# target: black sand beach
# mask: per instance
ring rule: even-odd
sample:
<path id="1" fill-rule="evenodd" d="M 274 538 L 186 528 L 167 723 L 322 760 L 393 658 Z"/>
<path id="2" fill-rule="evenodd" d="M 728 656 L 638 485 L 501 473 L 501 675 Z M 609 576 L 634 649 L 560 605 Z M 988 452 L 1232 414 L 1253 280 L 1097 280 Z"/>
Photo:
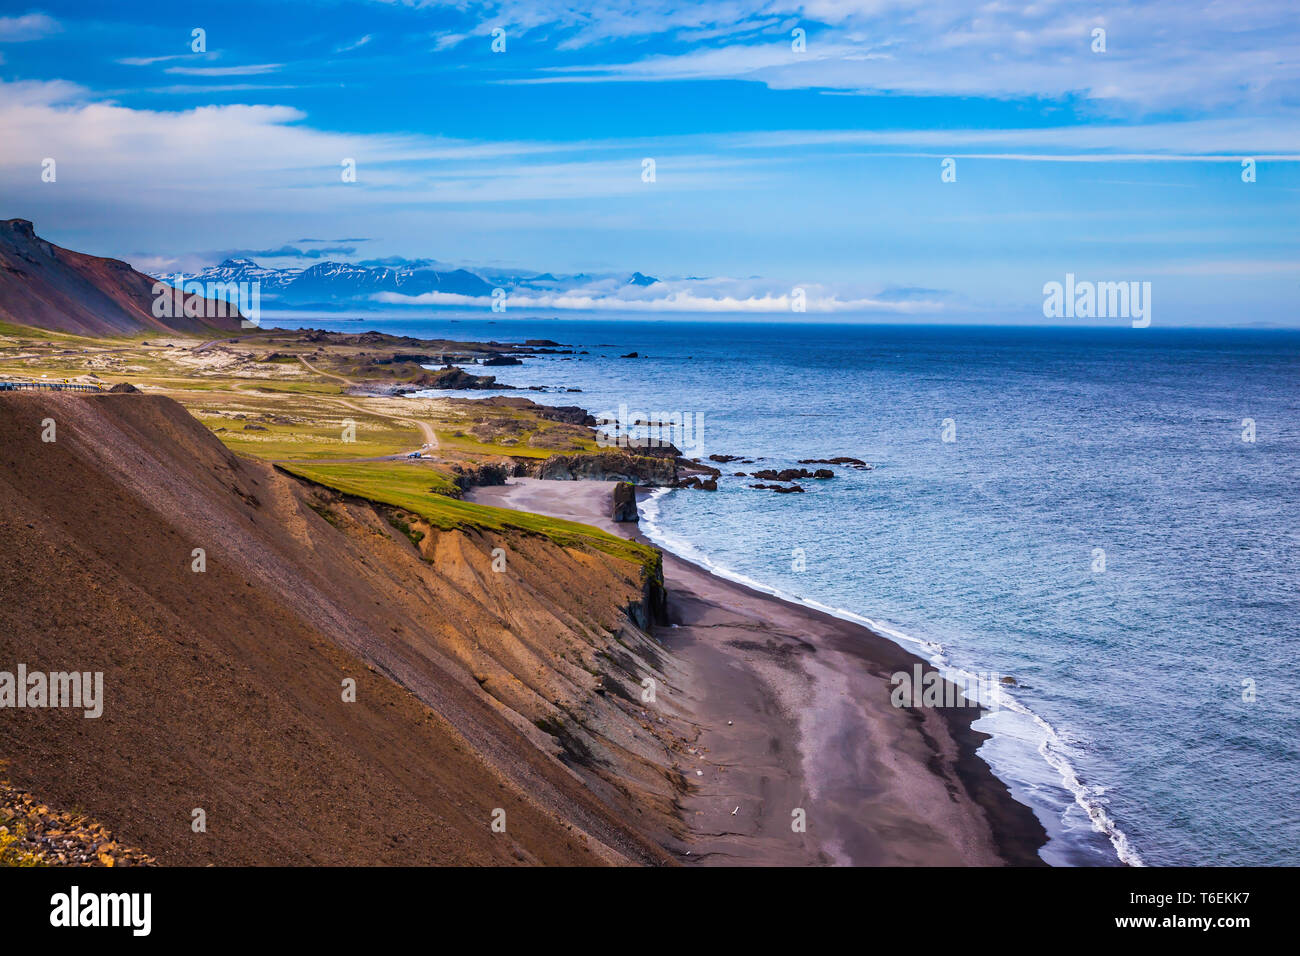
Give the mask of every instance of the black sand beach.
<path id="1" fill-rule="evenodd" d="M 664 566 L 670 624 L 654 631 L 674 662 L 671 686 L 657 688 L 656 706 L 696 726 L 695 766 L 681 766 L 691 786 L 680 807 L 691 836 L 680 857 L 712 864 L 989 865 L 1042 865 L 1037 852 L 1047 836 L 1030 809 L 1016 802 L 975 751 L 988 736 L 971 728 L 978 708 L 895 708 L 890 701 L 890 674 L 911 670 L 920 659 L 867 628 L 724 579 L 666 552 Z M 508 485 L 473 489 L 474 501 L 576 520 L 643 541 L 634 525 L 609 520 L 612 483 L 512 479 Z"/>

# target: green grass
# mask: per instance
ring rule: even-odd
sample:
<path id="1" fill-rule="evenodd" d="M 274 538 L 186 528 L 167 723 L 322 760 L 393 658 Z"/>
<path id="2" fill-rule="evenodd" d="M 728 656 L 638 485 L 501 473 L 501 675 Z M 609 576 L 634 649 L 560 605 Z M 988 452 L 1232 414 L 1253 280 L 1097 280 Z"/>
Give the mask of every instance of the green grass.
<path id="1" fill-rule="evenodd" d="M 209 407 L 186 401 L 189 411 L 205 425 L 230 449 L 241 455 L 270 460 L 293 459 L 300 460 L 367 457 L 395 454 L 412 449 L 421 441 L 418 431 L 393 420 L 367 416 L 349 409 L 317 406 L 312 409 L 313 420 L 301 420 L 303 406 L 262 405 L 243 392 L 219 415 Z M 343 421 L 347 415 L 356 423 L 355 442 L 342 441 Z M 263 415 L 290 415 L 300 420 L 283 424 L 265 420 Z M 246 420 L 233 419 L 229 414 L 237 411 L 248 416 Z M 259 425 L 260 429 L 244 430 L 246 424 Z M 337 416 L 327 421 L 324 415 Z"/>
<path id="2" fill-rule="evenodd" d="M 290 426 L 267 425 L 267 431 L 245 431 L 239 422 L 232 425 L 226 422 L 226 431 L 216 432 L 216 437 L 236 454 L 273 461 L 347 459 L 359 457 L 375 457 L 400 453 L 412 443 L 408 439 L 405 443 L 362 440 L 358 429 L 358 441 L 345 443 L 340 440 L 336 431 L 331 434 L 317 434 L 295 430 Z M 204 421 L 212 428 L 212 421 Z"/>
<path id="3" fill-rule="evenodd" d="M 333 382 L 264 379 L 234 379 L 241 384 L 243 391 L 257 393 L 285 393 L 319 395 L 343 395 L 343 386 Z"/>
<path id="4" fill-rule="evenodd" d="M 119 336 L 84 336 L 73 333 L 50 330 L 3 321 L 0 321 L 0 336 L 37 339 L 67 343 L 69 347 L 80 346 L 109 346 L 116 347 L 135 342 L 146 341 L 152 336 L 145 333 L 124 334 Z M 154 332 L 152 338 L 162 337 L 160 333 Z M 177 334 L 171 337 L 181 337 Z"/>
<path id="5" fill-rule="evenodd" d="M 424 516 L 423 501 L 429 497 L 455 493 L 458 488 L 448 474 L 418 460 L 398 460 L 396 461 L 331 463 L 327 464 L 285 463 L 279 466 L 286 471 L 338 491 L 402 508 Z"/>
<path id="6" fill-rule="evenodd" d="M 564 547 L 591 548 L 641 565 L 657 576 L 661 558 L 656 550 L 581 523 L 524 512 L 467 502 L 447 497 L 436 490 L 440 485 L 450 491 L 454 486 L 450 479 L 416 462 L 387 462 L 311 465 L 293 463 L 278 466 L 289 473 L 346 494 L 403 509 L 419 516 L 440 530 L 468 530 L 517 531 L 544 536 Z"/>
<path id="7" fill-rule="evenodd" d="M 461 427 L 435 428 L 440 448 L 446 453 L 457 452 L 465 454 L 493 456 L 509 456 L 523 458 L 548 458 L 556 451 L 531 447 L 522 440 L 517 444 L 496 444 L 483 442 L 466 433 Z"/>
<path id="8" fill-rule="evenodd" d="M 440 447 L 450 451 L 457 451 L 468 454 L 507 456 L 523 458 L 544 459 L 556 454 L 581 454 L 601 451 L 593 438 L 580 437 L 562 424 L 540 418 L 530 411 L 483 409 L 484 413 L 496 418 L 510 418 L 527 423 L 528 428 L 516 435 L 514 443 L 484 442 L 467 431 L 474 426 L 474 418 L 457 408 L 458 413 L 466 417 L 460 422 L 448 422 L 436 426 Z M 552 432 L 561 432 L 564 439 L 557 447 L 547 447 L 542 443 L 533 444 L 534 440 Z"/>

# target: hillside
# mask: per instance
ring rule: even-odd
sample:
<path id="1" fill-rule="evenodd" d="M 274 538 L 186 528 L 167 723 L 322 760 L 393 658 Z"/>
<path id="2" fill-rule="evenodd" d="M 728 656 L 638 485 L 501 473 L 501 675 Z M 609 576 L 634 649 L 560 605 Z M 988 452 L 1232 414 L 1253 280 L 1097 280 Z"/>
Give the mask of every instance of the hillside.
<path id="1" fill-rule="evenodd" d="M 682 783 L 671 769 L 674 728 L 646 725 L 635 703 L 641 674 L 663 675 L 660 648 L 638 628 L 651 583 L 642 563 L 495 519 L 443 529 L 234 455 L 176 402 L 158 395 L 38 393 L 0 394 L 0 669 L 103 671 L 103 717 L 87 720 L 80 711 L 16 709 L 0 712 L 0 754 L 8 781 L 54 806 L 78 808 L 163 864 L 348 864 L 663 863 L 680 827 L 673 805 Z M 57 441 L 41 442 L 42 420 L 57 422 Z M 195 807 L 206 811 L 207 833 L 190 829 Z M 356 702 L 342 700 L 343 680 L 356 679 Z M 490 829 L 495 809 L 506 811 L 506 832 Z M 194 548 L 204 548 L 206 570 L 193 571 Z M 505 572 L 493 571 L 496 555 L 505 554 Z"/>
<path id="2" fill-rule="evenodd" d="M 208 299 L 195 304 L 193 296 L 185 297 L 178 291 L 172 293 L 170 313 L 177 318 L 156 318 L 153 311 L 155 279 L 137 271 L 125 262 L 83 254 L 58 247 L 36 236 L 32 222 L 20 219 L 0 220 L 0 322 L 88 336 L 130 335 L 151 331 L 213 334 L 240 329 L 240 315 L 221 315 L 232 310 Z M 192 311 L 211 318 L 185 318 L 187 303 Z"/>

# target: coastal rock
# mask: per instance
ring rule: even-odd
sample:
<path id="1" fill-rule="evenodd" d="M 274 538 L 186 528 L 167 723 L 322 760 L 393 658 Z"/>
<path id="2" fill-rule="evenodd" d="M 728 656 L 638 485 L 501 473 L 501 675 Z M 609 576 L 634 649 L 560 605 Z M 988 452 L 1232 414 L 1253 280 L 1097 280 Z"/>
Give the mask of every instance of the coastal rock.
<path id="1" fill-rule="evenodd" d="M 432 363 L 435 357 L 425 353 L 394 352 L 390 355 L 377 355 L 371 358 L 371 363 L 377 365 L 384 365 L 412 363 L 422 365 Z M 273 360 L 272 356 L 268 356 L 267 361 Z M 365 355 L 365 352 L 359 352 L 358 355 Z"/>
<path id="2" fill-rule="evenodd" d="M 869 470 L 874 467 L 859 459 L 843 456 L 827 459 L 804 459 L 799 461 L 799 464 L 831 464 L 847 466 L 860 470 Z"/>
<path id="3" fill-rule="evenodd" d="M 686 471 L 706 475 L 715 479 L 721 477 L 722 473 L 720 469 L 700 463 L 698 459 L 691 460 L 679 458 L 678 465 Z"/>
<path id="4" fill-rule="evenodd" d="M 782 470 L 766 469 L 755 471 L 753 477 L 769 481 L 791 482 L 798 479 L 815 478 L 833 478 L 835 474 L 827 469 L 820 469 L 815 473 L 803 468 L 797 469 L 791 468 Z"/>
<path id="5" fill-rule="evenodd" d="M 541 462 L 535 476 L 544 480 L 615 480 L 656 487 L 672 486 L 677 477 L 676 463 L 673 459 L 642 455 L 634 455 L 619 451 L 607 451 L 602 453 L 579 455 L 554 455 Z"/>
<path id="6" fill-rule="evenodd" d="M 454 462 L 450 467 L 453 473 L 453 481 L 462 492 L 472 487 L 504 485 L 509 477 L 515 474 L 517 467 L 514 461 L 510 459 L 484 462 L 476 465 L 465 465 Z"/>
<path id="7" fill-rule="evenodd" d="M 688 488 L 709 491 L 717 491 L 717 481 L 713 477 L 701 479 L 697 474 L 677 480 L 672 487 L 681 488 Z"/>
<path id="8" fill-rule="evenodd" d="M 495 354 L 481 361 L 482 366 L 500 366 L 523 365 L 522 361 L 516 357 L 498 354 Z"/>
<path id="9" fill-rule="evenodd" d="M 639 516 L 635 495 L 635 486 L 629 482 L 618 482 L 613 490 L 612 503 L 612 520 L 616 522 L 639 521 Z"/>
<path id="10" fill-rule="evenodd" d="M 467 405 L 511 408 L 525 410 L 543 419 L 570 424 L 594 427 L 597 423 L 597 419 L 580 406 L 550 406 L 537 403 L 528 398 L 508 396 L 495 396 L 488 398 L 465 399 L 457 398 L 450 401 Z"/>
<path id="11" fill-rule="evenodd" d="M 510 386 L 498 385 L 494 376 L 477 376 L 466 372 L 462 369 L 450 365 L 438 371 L 421 375 L 412 381 L 411 385 L 423 388 L 467 390 L 472 389 L 485 389 L 506 388 Z"/>
<path id="12" fill-rule="evenodd" d="M 752 488 L 771 490 L 780 493 L 802 493 L 806 490 L 801 486 L 796 484 L 788 486 L 773 484 L 756 483 L 748 486 Z"/>
<path id="13" fill-rule="evenodd" d="M 571 424 L 595 427 L 596 419 L 583 408 L 578 406 L 546 406 L 542 405 L 536 407 L 535 411 L 538 416 L 549 420 Z M 569 389 L 566 391 L 581 391 L 578 389 Z"/>

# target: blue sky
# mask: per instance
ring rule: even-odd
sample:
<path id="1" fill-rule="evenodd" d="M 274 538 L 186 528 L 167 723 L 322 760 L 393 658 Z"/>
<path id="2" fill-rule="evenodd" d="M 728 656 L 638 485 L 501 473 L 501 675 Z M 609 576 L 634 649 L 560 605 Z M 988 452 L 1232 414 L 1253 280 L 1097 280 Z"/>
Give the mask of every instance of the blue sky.
<path id="1" fill-rule="evenodd" d="M 788 314 L 791 289 L 805 288 L 810 313 L 881 320 L 1042 322 L 1043 283 L 1065 278 L 1153 283 L 1153 324 L 1300 324 L 1300 21 L 1291 2 L 1211 3 L 905 3 L 882 0 L 570 3 L 266 2 L 256 3 L 44 3 L 0 15 L 0 216 L 31 218 L 45 237 L 65 246 L 126 259 L 149 271 L 192 270 L 232 252 L 298 249 L 315 257 L 261 257 L 274 266 L 395 257 L 558 273 L 648 272 L 666 280 L 627 304 L 607 285 L 538 305 Z M 1242 158 L 1256 159 L 1256 182 L 1242 182 Z M 943 159 L 955 159 L 956 182 L 940 181 Z M 342 182 L 341 162 L 356 160 L 356 182 Z M 193 29 L 206 30 L 206 52 L 191 50 Z M 56 160 L 56 181 L 41 181 L 44 159 Z M 644 159 L 655 160 L 655 181 L 642 181 Z M 504 30 L 505 52 L 493 52 L 493 30 Z"/>

